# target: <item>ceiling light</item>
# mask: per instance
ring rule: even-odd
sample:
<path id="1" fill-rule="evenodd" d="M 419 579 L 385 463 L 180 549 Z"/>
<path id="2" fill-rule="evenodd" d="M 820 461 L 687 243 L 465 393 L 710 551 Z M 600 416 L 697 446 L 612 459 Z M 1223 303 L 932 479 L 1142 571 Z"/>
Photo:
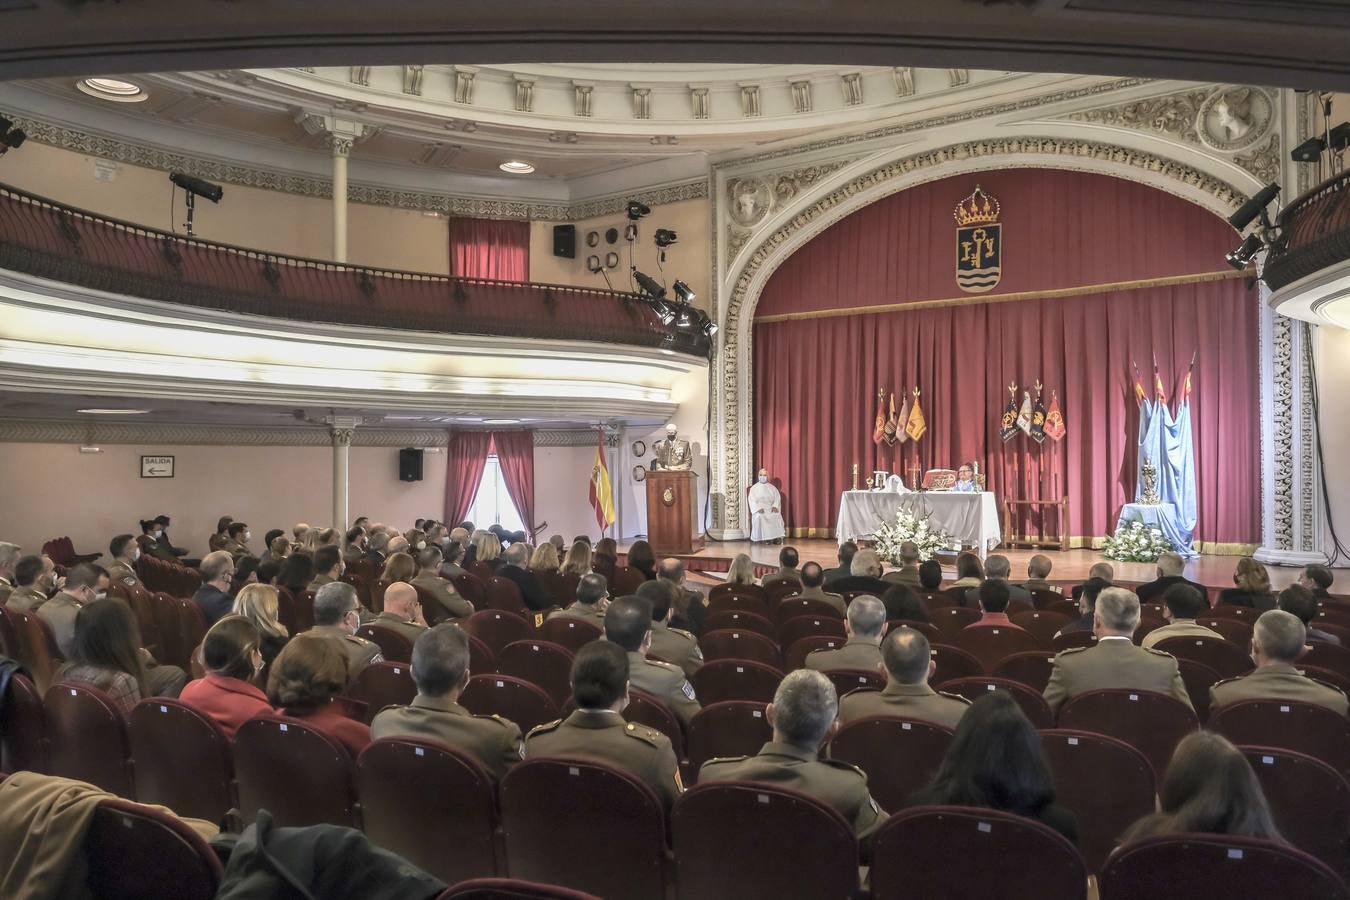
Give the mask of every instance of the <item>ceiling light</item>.
<path id="1" fill-rule="evenodd" d="M 120 79 L 95 77 L 82 79 L 76 84 L 78 90 L 90 96 L 114 102 L 129 103 L 141 102 L 148 99 L 148 94 L 141 86 Z"/>
<path id="2" fill-rule="evenodd" d="M 483 424 L 492 425 L 509 425 L 520 424 L 521 420 L 519 419 L 503 418 L 505 419 L 482 419 Z"/>
<path id="3" fill-rule="evenodd" d="M 527 162 L 519 160 L 508 160 L 503 162 L 499 165 L 499 169 L 504 172 L 511 174 L 529 174 L 535 172 L 535 166 Z"/>
<path id="4" fill-rule="evenodd" d="M 125 408 L 82 408 L 75 411 L 82 414 L 103 415 L 136 415 L 147 414 L 152 411 L 147 409 Z"/>

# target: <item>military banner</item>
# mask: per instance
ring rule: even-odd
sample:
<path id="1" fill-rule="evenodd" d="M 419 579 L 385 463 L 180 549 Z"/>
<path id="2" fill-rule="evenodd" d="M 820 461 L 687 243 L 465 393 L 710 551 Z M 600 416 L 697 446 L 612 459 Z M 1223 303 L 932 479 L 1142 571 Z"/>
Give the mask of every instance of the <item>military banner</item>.
<path id="1" fill-rule="evenodd" d="M 1032 409 L 1029 436 L 1039 444 L 1044 442 L 1045 433 L 1046 410 L 1042 400 L 1042 384 L 1037 380 L 1034 386 L 1036 393 Z"/>
<path id="2" fill-rule="evenodd" d="M 913 403 L 909 411 L 905 431 L 910 440 L 917 442 L 927 430 L 926 420 L 920 405 L 920 390 L 916 387 L 913 391 Z"/>
<path id="3" fill-rule="evenodd" d="M 1010 396 L 1008 404 L 1003 413 L 1000 426 L 1000 438 L 1005 442 L 1011 440 L 1017 432 L 1017 424 L 1018 410 L 1015 397 L 1017 389 L 1017 383 L 1009 383 L 1008 389 Z"/>
<path id="4" fill-rule="evenodd" d="M 954 216 L 957 225 L 956 240 L 956 284 L 963 292 L 981 293 L 991 291 L 1001 280 L 1001 255 L 1002 239 L 1001 226 L 998 222 L 1000 208 L 997 200 L 987 194 L 977 185 L 973 193 L 956 205 Z"/>
<path id="5" fill-rule="evenodd" d="M 1052 391 L 1050 405 L 1045 419 L 1044 434 L 1056 442 L 1063 439 L 1066 433 L 1066 427 L 1057 397 L 1057 392 Z"/>
<path id="6" fill-rule="evenodd" d="M 894 393 L 891 393 L 889 399 L 889 413 L 884 426 L 883 433 L 883 439 L 888 446 L 894 446 L 897 442 L 899 430 L 902 427 L 897 418 Z"/>

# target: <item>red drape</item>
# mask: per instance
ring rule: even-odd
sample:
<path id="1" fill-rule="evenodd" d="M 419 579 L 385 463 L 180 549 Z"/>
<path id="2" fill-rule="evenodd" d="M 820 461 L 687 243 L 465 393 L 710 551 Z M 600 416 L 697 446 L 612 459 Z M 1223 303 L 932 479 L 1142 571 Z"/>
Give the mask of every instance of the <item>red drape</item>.
<path id="1" fill-rule="evenodd" d="M 490 433 L 508 493 L 526 529 L 530 531 L 535 527 L 534 516 L 534 488 L 533 433 L 529 431 L 500 431 Z"/>
<path id="2" fill-rule="evenodd" d="M 831 530 L 852 464 L 904 472 L 915 459 L 925 470 L 979 458 L 998 497 L 1050 498 L 1054 489 L 1070 498 L 1069 535 L 1082 538 L 1111 534 L 1121 504 L 1133 496 L 1137 407 L 1132 394 L 1131 361 L 1138 361 L 1148 383 L 1155 353 L 1170 397 L 1175 394 L 1192 353 L 1198 351 L 1192 407 L 1199 500 L 1197 538 L 1206 542 L 1249 543 L 1259 538 L 1257 299 L 1242 279 L 1041 300 L 966 305 L 756 324 L 754 348 L 755 460 L 782 483 L 790 528 Z M 1214 270 L 1234 236 L 1224 221 L 1171 195 L 1103 176 L 1036 170 L 981 174 L 980 183 L 1004 205 L 1004 281 L 994 291 L 1045 289 Z M 784 263 L 766 287 L 757 315 L 955 296 L 953 206 L 974 188 L 975 178 L 965 177 L 921 186 L 863 209 L 819 236 Z M 1037 445 L 1021 433 L 1004 445 L 997 434 L 1010 380 L 1026 390 L 1036 378 L 1058 394 L 1069 432 L 1065 440 Z M 899 393 L 918 386 L 929 429 L 919 442 L 879 448 L 871 439 L 878 387 Z M 916 217 L 949 243 L 937 260 L 941 240 L 916 257 L 907 243 L 925 234 Z M 1012 215 L 1025 202 L 1040 219 Z"/>
<path id="3" fill-rule="evenodd" d="M 464 520 L 474 501 L 480 486 L 491 440 L 491 434 L 487 432 L 457 431 L 451 433 L 447 453 L 447 476 L 445 494 L 445 521 L 453 525 Z"/>
<path id="4" fill-rule="evenodd" d="M 529 281 L 529 261 L 530 227 L 528 221 L 512 221 L 465 217 L 450 217 L 449 224 L 450 273 L 454 276 L 516 281 Z"/>

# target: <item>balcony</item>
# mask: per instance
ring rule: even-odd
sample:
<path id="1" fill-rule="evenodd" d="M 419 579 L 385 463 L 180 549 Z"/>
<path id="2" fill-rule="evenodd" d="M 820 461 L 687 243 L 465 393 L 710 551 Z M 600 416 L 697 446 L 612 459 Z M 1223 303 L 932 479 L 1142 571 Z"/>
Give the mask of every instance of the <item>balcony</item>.
<path id="1" fill-rule="evenodd" d="M 1270 303 L 1280 314 L 1317 323 L 1330 323 L 1350 328 L 1350 171 L 1339 173 L 1293 201 L 1281 211 L 1278 221 L 1280 236 L 1267 255 L 1262 271 L 1262 278 L 1272 292 Z"/>
<path id="2" fill-rule="evenodd" d="M 662 324 L 652 308 L 638 295 L 570 286 L 452 277 L 350 265 L 268 253 L 152 229 L 75 209 L 5 186 L 0 186 L 0 268 L 97 291 L 230 313 L 309 322 L 462 335 L 519 337 L 649 347 L 707 359 L 711 341 L 701 333 Z"/>

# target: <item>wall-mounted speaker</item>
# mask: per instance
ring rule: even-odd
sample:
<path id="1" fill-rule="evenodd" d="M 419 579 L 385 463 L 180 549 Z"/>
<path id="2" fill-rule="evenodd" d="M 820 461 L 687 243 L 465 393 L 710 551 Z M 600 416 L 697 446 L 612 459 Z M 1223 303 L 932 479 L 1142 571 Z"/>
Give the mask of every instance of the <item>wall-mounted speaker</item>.
<path id="1" fill-rule="evenodd" d="M 558 257 L 569 258 L 576 258 L 576 226 L 571 224 L 553 226 L 553 254 Z"/>
<path id="2" fill-rule="evenodd" d="M 423 477 L 423 450 L 419 448 L 404 448 L 399 451 L 399 477 L 402 482 L 414 482 L 421 481 Z"/>

